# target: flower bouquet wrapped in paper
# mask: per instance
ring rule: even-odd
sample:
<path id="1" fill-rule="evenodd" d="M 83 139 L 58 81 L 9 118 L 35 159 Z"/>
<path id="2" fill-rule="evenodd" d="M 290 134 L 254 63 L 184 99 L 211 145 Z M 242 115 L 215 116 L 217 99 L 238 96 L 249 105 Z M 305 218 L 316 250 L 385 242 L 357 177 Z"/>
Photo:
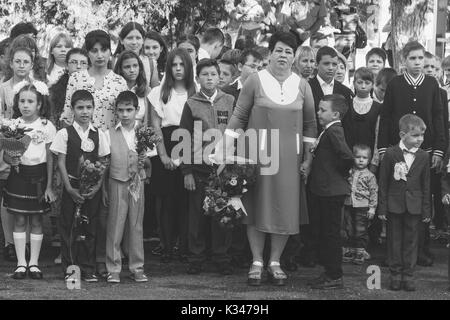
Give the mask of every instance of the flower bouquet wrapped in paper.
<path id="1" fill-rule="evenodd" d="M 205 214 L 211 216 L 219 222 L 224 228 L 232 228 L 238 224 L 247 213 L 242 203 L 241 198 L 256 181 L 256 166 L 249 160 L 237 157 L 228 157 L 225 163 L 219 166 L 216 173 L 212 174 L 208 179 L 208 183 L 205 189 L 205 197 L 203 207 Z"/>
<path id="2" fill-rule="evenodd" d="M 20 158 L 24 153 L 27 149 L 32 139 L 26 133 L 33 129 L 27 129 L 19 124 L 13 121 L 3 120 L 0 126 L 0 141 L 3 147 L 5 160 L 7 163 L 11 163 L 13 158 Z M 14 169 L 19 173 L 19 167 L 14 165 Z"/>
<path id="3" fill-rule="evenodd" d="M 137 201 L 139 196 L 141 185 L 140 181 L 145 178 L 145 174 L 144 170 L 143 161 L 147 152 L 154 149 L 156 145 L 162 141 L 162 138 L 155 132 L 154 128 L 146 126 L 138 126 L 136 129 L 136 152 L 139 158 L 138 167 L 135 169 L 133 165 L 130 169 L 129 167 L 129 171 L 131 182 L 128 189 L 134 200 Z"/>
<path id="4" fill-rule="evenodd" d="M 79 170 L 80 174 L 79 179 L 79 194 L 84 195 L 91 193 L 94 189 L 101 181 L 107 167 L 97 160 L 95 163 L 88 160 L 83 161 L 83 157 L 80 160 L 80 166 Z M 76 226 L 80 229 L 85 225 L 89 224 L 89 220 L 87 216 L 81 214 L 83 204 L 77 204 L 75 212 L 75 216 Z M 81 229 L 76 239 L 79 241 L 85 240 L 85 233 Z"/>

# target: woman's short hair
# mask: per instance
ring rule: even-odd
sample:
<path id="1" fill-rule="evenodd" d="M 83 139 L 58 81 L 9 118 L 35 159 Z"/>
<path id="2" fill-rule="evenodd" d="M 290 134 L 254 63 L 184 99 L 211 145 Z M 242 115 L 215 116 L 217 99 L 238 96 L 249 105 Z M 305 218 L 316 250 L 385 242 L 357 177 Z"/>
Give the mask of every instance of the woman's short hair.
<path id="1" fill-rule="evenodd" d="M 98 29 L 96 30 L 90 31 L 90 32 L 86 34 L 85 39 L 84 46 L 83 46 L 88 52 L 91 51 L 94 46 L 98 43 L 100 44 L 102 49 L 104 50 L 106 49 L 111 50 L 111 39 L 108 33 L 102 30 Z"/>
<path id="2" fill-rule="evenodd" d="M 269 41 L 269 51 L 271 52 L 274 50 L 275 46 L 278 42 L 281 42 L 292 48 L 293 52 L 295 52 L 297 48 L 297 41 L 295 37 L 292 33 L 280 31 L 276 31 L 271 37 Z"/>
<path id="3" fill-rule="evenodd" d="M 356 81 L 357 78 L 374 83 L 374 75 L 372 71 L 369 68 L 365 67 L 361 67 L 357 69 L 354 74 L 354 80 Z"/>

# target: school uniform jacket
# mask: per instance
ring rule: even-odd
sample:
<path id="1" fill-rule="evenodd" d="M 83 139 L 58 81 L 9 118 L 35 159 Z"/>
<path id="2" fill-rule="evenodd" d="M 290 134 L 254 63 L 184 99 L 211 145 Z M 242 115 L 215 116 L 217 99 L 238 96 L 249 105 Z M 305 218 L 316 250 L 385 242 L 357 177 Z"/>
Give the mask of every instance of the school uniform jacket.
<path id="1" fill-rule="evenodd" d="M 431 197 L 430 190 L 430 163 L 429 154 L 420 148 L 415 154 L 415 158 L 406 176 L 406 181 L 401 179 L 397 181 L 394 177 L 394 169 L 397 162 L 406 162 L 400 147 L 397 145 L 387 149 L 381 163 L 379 178 L 379 194 L 378 215 L 387 215 L 387 213 L 402 214 L 406 212 L 416 215 L 422 215 L 423 219 L 431 217 L 431 212 L 430 201 Z"/>
<path id="2" fill-rule="evenodd" d="M 322 88 L 316 76 L 308 81 L 309 82 L 312 92 L 314 99 L 315 109 L 316 115 L 319 108 L 319 104 L 322 99 L 324 95 Z M 353 92 L 349 88 L 339 82 L 335 80 L 333 88 L 333 94 L 341 94 L 347 101 L 348 107 L 352 106 Z M 320 123 L 317 117 L 317 124 L 318 132 L 322 131 Z"/>
<path id="3" fill-rule="evenodd" d="M 399 141 L 399 121 L 402 116 L 406 114 L 414 114 L 420 117 L 425 123 L 427 127 L 425 132 L 424 141 L 421 148 L 427 151 L 431 151 L 436 155 L 443 157 L 445 149 L 446 151 L 443 115 L 443 107 L 438 83 L 435 78 L 429 76 L 421 75 L 416 82 L 407 74 L 397 76 L 388 83 L 382 108 L 380 114 L 380 118 L 378 142 L 378 147 L 380 154 L 384 153 L 388 147 L 396 145 Z"/>
<path id="4" fill-rule="evenodd" d="M 332 196 L 347 195 L 351 193 L 351 188 L 347 178 L 353 162 L 353 158 L 352 153 L 346 142 L 343 128 L 340 122 L 333 124 L 324 131 L 314 151 L 314 157 L 310 176 L 309 187 L 311 192 L 318 196 L 324 196 L 328 197 Z"/>

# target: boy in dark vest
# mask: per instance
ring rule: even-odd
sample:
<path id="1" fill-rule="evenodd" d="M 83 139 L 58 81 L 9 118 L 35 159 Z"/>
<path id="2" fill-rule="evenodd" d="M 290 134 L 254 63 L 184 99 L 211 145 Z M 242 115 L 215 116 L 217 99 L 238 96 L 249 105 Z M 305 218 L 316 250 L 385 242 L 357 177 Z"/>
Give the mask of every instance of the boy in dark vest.
<path id="1" fill-rule="evenodd" d="M 74 116 L 74 121 L 72 125 L 59 130 L 49 150 L 58 155 L 58 166 L 64 186 L 62 201 L 60 221 L 61 249 L 61 254 L 63 271 L 66 275 L 66 281 L 70 281 L 70 274 L 66 274 L 67 266 L 76 265 L 80 267 L 82 279 L 88 282 L 97 282 L 98 280 L 95 274 L 95 255 L 97 212 L 98 214 L 101 198 L 101 180 L 89 194 L 79 194 L 79 180 L 81 160 L 85 160 L 107 162 L 107 157 L 110 153 L 109 145 L 105 134 L 100 130 L 94 127 L 91 122 L 94 109 L 94 99 L 91 93 L 86 90 L 79 90 L 74 92 L 71 99 L 71 106 Z M 86 216 L 89 222 L 85 225 L 83 237 L 76 237 L 74 216 L 77 205 L 81 205 L 81 215 Z"/>
<path id="2" fill-rule="evenodd" d="M 125 235 L 129 260 L 128 264 L 132 279 L 137 282 L 147 282 L 148 279 L 144 272 L 143 220 L 144 212 L 144 181 L 145 177 L 144 166 L 145 154 L 137 154 L 136 149 L 136 116 L 139 110 L 138 97 L 131 91 L 124 91 L 119 94 L 116 100 L 116 112 L 119 122 L 116 126 L 108 131 L 111 153 L 108 184 L 109 211 L 107 219 L 106 234 L 106 266 L 109 273 L 107 280 L 110 284 L 120 282 L 120 274 L 122 266 L 121 251 L 122 239 Z M 134 177 L 137 177 L 137 184 L 133 188 Z"/>

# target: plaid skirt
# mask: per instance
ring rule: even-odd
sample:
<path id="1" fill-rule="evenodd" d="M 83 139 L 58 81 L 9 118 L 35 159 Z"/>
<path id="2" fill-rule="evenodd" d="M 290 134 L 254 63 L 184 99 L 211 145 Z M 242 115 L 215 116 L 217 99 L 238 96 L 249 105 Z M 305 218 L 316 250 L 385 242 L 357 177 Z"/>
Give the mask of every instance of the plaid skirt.
<path id="1" fill-rule="evenodd" d="M 19 165 L 19 172 L 17 172 L 15 168 L 11 168 L 10 174 L 8 178 L 4 192 L 4 207 L 12 214 L 23 214 L 27 215 L 32 214 L 42 214 L 50 211 L 50 204 L 45 201 L 44 194 L 47 183 L 47 167 L 46 163 L 33 166 Z"/>

